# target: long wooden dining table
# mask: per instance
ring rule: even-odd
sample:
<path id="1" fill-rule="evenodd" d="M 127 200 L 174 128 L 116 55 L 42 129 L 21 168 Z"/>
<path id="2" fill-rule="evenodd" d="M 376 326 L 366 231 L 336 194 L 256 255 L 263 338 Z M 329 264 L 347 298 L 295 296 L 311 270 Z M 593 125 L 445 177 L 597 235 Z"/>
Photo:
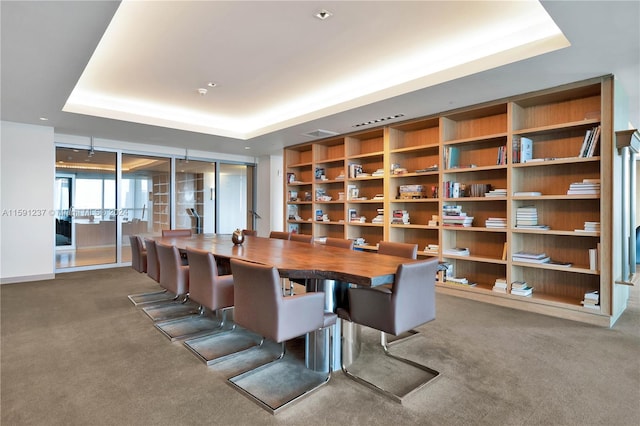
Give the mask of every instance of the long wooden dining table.
<path id="1" fill-rule="evenodd" d="M 209 251 L 218 258 L 227 259 L 238 259 L 275 266 L 278 270 L 281 277 L 288 278 L 334 280 L 361 286 L 375 286 L 393 282 L 398 264 L 412 262 L 406 258 L 341 248 L 317 243 L 307 243 L 263 237 L 247 236 L 242 245 L 234 245 L 230 235 L 211 235 L 202 234 L 189 237 L 154 237 L 157 242 L 174 245 L 183 251 L 187 246 Z"/>
<path id="2" fill-rule="evenodd" d="M 230 235 L 213 235 L 202 234 L 189 237 L 153 237 L 156 242 L 172 245 L 183 251 L 190 247 L 212 252 L 219 262 L 228 262 L 231 258 L 275 266 L 283 278 L 308 280 L 314 284 L 306 289 L 310 291 L 323 291 L 325 295 L 325 309 L 335 312 L 339 305 L 338 293 L 344 294 L 349 286 L 376 286 L 393 282 L 398 265 L 415 261 L 406 258 L 328 246 L 318 243 L 308 243 L 270 238 L 247 236 L 241 245 L 234 245 Z M 306 336 L 305 355 L 307 366 L 319 371 L 327 371 L 332 358 L 332 370 L 341 369 L 342 350 L 341 345 L 341 321 L 337 321 L 332 334 L 337 337 L 331 340 L 326 330 L 310 333 Z"/>

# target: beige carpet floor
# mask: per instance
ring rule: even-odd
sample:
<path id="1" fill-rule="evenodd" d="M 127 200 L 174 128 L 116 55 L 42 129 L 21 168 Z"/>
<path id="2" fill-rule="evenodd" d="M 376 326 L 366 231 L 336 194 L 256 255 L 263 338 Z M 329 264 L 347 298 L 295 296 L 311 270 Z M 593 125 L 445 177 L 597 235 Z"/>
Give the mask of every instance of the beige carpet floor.
<path id="1" fill-rule="evenodd" d="M 225 380 L 253 361 L 240 358 L 207 367 L 179 342 L 172 343 L 153 326 L 149 318 L 128 300 L 127 295 L 156 289 L 151 280 L 127 268 L 59 274 L 55 280 L 0 286 L 1 312 L 1 426 L 29 425 L 507 425 L 640 425 L 640 309 L 628 309 L 612 330 L 438 294 L 436 320 L 419 328 L 421 335 L 400 344 L 394 349 L 441 372 L 441 377 L 409 397 L 403 405 L 392 402 L 344 376 L 343 372 L 335 372 L 330 382 L 311 396 L 273 417 L 227 384 Z"/>

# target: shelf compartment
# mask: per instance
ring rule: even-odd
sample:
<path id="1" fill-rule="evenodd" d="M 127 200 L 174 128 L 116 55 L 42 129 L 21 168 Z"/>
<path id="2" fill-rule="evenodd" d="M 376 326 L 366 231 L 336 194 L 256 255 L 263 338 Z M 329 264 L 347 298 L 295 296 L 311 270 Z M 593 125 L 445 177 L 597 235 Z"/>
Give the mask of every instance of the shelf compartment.
<path id="1" fill-rule="evenodd" d="M 513 233 L 511 241 L 511 255 L 521 251 L 533 253 L 544 253 L 555 261 L 567 262 L 573 265 L 569 267 L 557 266 L 545 264 L 527 264 L 528 267 L 567 270 L 589 274 L 598 274 L 598 271 L 589 269 L 589 249 L 596 249 L 600 238 L 596 237 L 568 236 L 548 234 Z M 521 266 L 522 262 L 513 262 Z"/>
<path id="2" fill-rule="evenodd" d="M 470 252 L 470 256 L 462 256 L 465 258 L 477 257 L 489 262 L 506 263 L 503 257 L 506 241 L 506 233 L 488 232 L 466 232 L 461 229 L 465 228 L 446 227 L 442 227 L 442 234 L 441 251 L 454 247 L 468 248 Z M 443 252 L 443 257 L 448 258 L 459 258 L 459 256 L 450 256 Z"/>
<path id="3" fill-rule="evenodd" d="M 575 158 L 583 158 L 579 156 L 585 137 L 587 131 L 600 123 L 593 120 L 587 120 L 579 123 L 570 123 L 568 127 L 564 128 L 560 128 L 554 127 L 525 132 L 520 132 L 517 136 L 513 136 L 515 141 L 521 137 L 526 137 L 532 139 L 532 156 L 534 159 L 547 158 L 558 158 L 562 159 Z M 600 151 L 600 143 L 598 143 L 594 152 L 594 156 L 598 156 Z"/>
<path id="4" fill-rule="evenodd" d="M 439 141 L 439 119 L 436 117 L 429 119 L 400 124 L 391 126 L 389 130 L 389 147 L 392 152 L 398 150 L 420 147 L 433 146 L 437 148 Z"/>
<path id="5" fill-rule="evenodd" d="M 402 202 L 398 200 L 394 200 L 390 205 L 390 210 L 387 216 L 389 224 L 391 222 L 391 218 L 394 210 L 405 210 L 408 212 L 411 225 L 427 225 L 434 215 L 440 216 L 441 214 L 439 210 L 439 204 L 435 202 L 417 204 L 410 202 Z"/>
<path id="6" fill-rule="evenodd" d="M 290 167 L 296 167 L 310 165 L 313 159 L 312 145 L 305 145 L 297 147 L 290 147 L 286 149 L 285 154 L 285 163 Z"/>
<path id="7" fill-rule="evenodd" d="M 374 130 L 351 136 L 345 138 L 346 148 L 346 155 L 348 158 L 382 154 L 384 150 L 384 140 L 383 138 L 384 132 L 383 128 Z"/>
<path id="8" fill-rule="evenodd" d="M 439 283 L 440 285 L 450 287 L 472 290 L 486 290 L 491 291 L 496 279 L 506 277 L 506 265 L 498 263 L 491 263 L 469 259 L 448 259 L 448 262 L 452 264 L 453 268 L 453 276 L 467 278 L 468 281 L 476 283 L 476 287 L 471 287 L 449 282 Z"/>
<path id="9" fill-rule="evenodd" d="M 324 202 L 322 203 L 315 203 L 314 208 L 314 220 L 318 221 L 318 215 L 327 214 L 331 222 L 339 222 L 340 220 L 345 221 L 344 202 Z"/>
<path id="10" fill-rule="evenodd" d="M 347 224 L 346 229 L 348 239 L 364 238 L 367 246 L 376 246 L 379 242 L 383 240 L 383 228 L 380 226 L 355 226 Z"/>
<path id="11" fill-rule="evenodd" d="M 507 123 L 507 103 L 501 103 L 495 105 L 463 111 L 445 116 L 441 118 L 442 140 L 445 142 L 486 137 L 486 136 L 506 133 L 508 128 Z"/>
<path id="12" fill-rule="evenodd" d="M 294 232 L 302 234 L 312 234 L 312 228 L 313 224 L 309 221 L 287 221 L 287 228 L 288 232 Z"/>
<path id="13" fill-rule="evenodd" d="M 445 200 L 445 205 L 461 205 L 463 212 L 469 216 L 474 218 L 472 224 L 474 228 L 481 228 L 485 229 L 485 223 L 488 218 L 508 218 L 506 198 L 494 198 L 486 197 L 482 199 L 470 199 L 465 198 L 449 199 Z M 455 230 L 460 229 L 466 229 L 462 227 L 451 227 L 443 225 L 443 229 L 451 229 Z M 490 202 L 484 201 L 488 199 Z M 503 230 L 499 228 L 495 230 Z"/>
<path id="14" fill-rule="evenodd" d="M 295 217 L 295 213 L 304 221 L 311 219 L 312 221 L 314 218 L 314 212 L 313 207 L 311 203 L 304 203 L 287 203 L 287 216 L 289 221 L 294 220 L 291 218 Z"/>
<path id="15" fill-rule="evenodd" d="M 571 183 L 577 182 L 581 182 L 585 179 L 600 179 L 600 162 L 582 162 L 580 163 L 563 163 L 538 167 L 516 168 L 513 169 L 513 183 L 512 187 L 514 192 L 531 192 L 535 191 L 539 192 L 543 195 L 559 195 L 566 196 Z"/>
<path id="16" fill-rule="evenodd" d="M 506 133 L 498 136 L 494 136 L 480 140 L 475 139 L 461 142 L 462 141 L 449 142 L 443 146 L 443 156 L 450 156 L 454 150 L 458 159 L 457 164 L 452 164 L 456 167 L 447 167 L 446 162 L 443 167 L 447 170 L 454 168 L 486 167 L 506 165 L 507 147 L 507 137 Z M 505 160 L 501 163 L 498 162 L 499 150 L 501 146 L 505 147 L 503 153 Z"/>
<path id="17" fill-rule="evenodd" d="M 503 168 L 486 170 L 468 169 L 463 171 L 454 169 L 448 171 L 442 175 L 443 182 L 458 182 L 467 186 L 467 187 L 472 184 L 487 184 L 491 185 L 491 189 L 507 189 L 507 169 L 502 167 Z M 440 196 L 445 197 L 444 185 L 442 185 L 440 189 Z M 494 199 L 490 197 L 485 198 Z"/>
<path id="18" fill-rule="evenodd" d="M 419 170 L 435 167 L 433 171 L 437 171 L 439 166 L 440 151 L 438 147 L 432 147 L 399 151 L 395 151 L 390 154 L 390 164 L 397 164 L 397 167 L 404 168 L 410 173 L 414 173 Z"/>
<path id="19" fill-rule="evenodd" d="M 344 160 L 345 154 L 345 147 L 344 138 L 333 139 L 335 140 L 322 141 L 313 145 L 313 155 L 315 163 L 323 163 L 341 160 Z"/>
<path id="20" fill-rule="evenodd" d="M 597 275 L 592 275 L 567 271 L 545 269 L 514 265 L 512 268 L 511 282 L 516 281 L 525 281 L 529 286 L 533 288 L 533 298 L 526 297 L 523 299 L 543 300 L 547 300 L 559 302 L 574 306 L 581 307 L 580 303 L 584 298 L 584 294 L 591 291 L 600 290 L 600 277 Z"/>
<path id="21" fill-rule="evenodd" d="M 346 177 L 344 163 L 344 161 L 333 161 L 335 162 L 316 163 L 314 167 L 314 179 L 316 183 L 325 182 L 329 181 L 332 182 L 337 182 L 335 181 L 343 182 Z M 326 177 L 323 181 L 321 176 Z"/>
<path id="22" fill-rule="evenodd" d="M 303 185 L 312 183 L 315 179 L 314 171 L 312 169 L 311 164 L 303 166 L 287 166 L 287 180 L 288 184 L 293 185 Z"/>
<path id="23" fill-rule="evenodd" d="M 352 179 L 348 180 L 345 190 L 345 197 L 350 201 L 358 201 L 356 200 L 352 200 L 351 187 L 358 189 L 358 197 L 365 197 L 369 200 L 372 200 L 375 196 L 384 194 L 384 187 L 382 179 L 368 179 Z M 382 199 L 376 201 L 383 203 Z"/>
<path id="24" fill-rule="evenodd" d="M 388 193 L 392 202 L 396 202 L 409 201 L 406 199 L 399 199 L 400 193 L 400 187 L 404 185 L 422 185 L 424 194 L 424 198 L 411 199 L 414 200 L 437 200 L 439 182 L 438 175 L 431 174 L 433 175 L 419 176 L 414 175 L 408 176 L 399 175 L 392 178 L 388 185 Z"/>
<path id="25" fill-rule="evenodd" d="M 392 226 L 390 230 L 390 241 L 413 243 L 418 244 L 418 253 L 424 254 L 424 248 L 429 244 L 439 244 L 438 235 L 438 228 L 413 228 L 401 226 Z"/>
<path id="26" fill-rule="evenodd" d="M 328 196 L 332 196 L 330 202 L 344 202 L 346 199 L 346 194 L 345 190 L 344 181 L 340 180 L 336 181 L 323 181 L 319 182 L 314 185 L 314 202 L 326 202 L 326 201 L 317 200 L 319 195 L 321 193 Z M 341 201 L 340 194 L 342 194 L 343 198 Z"/>
<path id="27" fill-rule="evenodd" d="M 561 91 L 551 91 L 540 95 L 517 100 L 512 104 L 513 126 L 514 131 L 525 129 L 529 129 L 593 119 L 600 119 L 601 109 L 601 85 L 598 83 Z"/>
<path id="28" fill-rule="evenodd" d="M 314 231 L 313 235 L 317 238 L 322 237 L 344 238 L 344 223 L 334 223 L 316 222 L 314 225 Z"/>
<path id="29" fill-rule="evenodd" d="M 517 208 L 528 206 L 532 206 L 537 208 L 538 224 L 549 226 L 551 231 L 562 231 L 575 232 L 576 229 L 584 229 L 584 222 L 600 222 L 600 199 L 572 199 L 569 201 L 563 198 L 558 199 L 540 199 L 520 200 L 514 201 L 514 205 L 511 213 L 512 215 L 510 223 L 514 226 L 514 231 L 520 231 L 515 227 L 516 221 Z M 541 233 L 551 233 L 548 231 L 537 231 Z"/>

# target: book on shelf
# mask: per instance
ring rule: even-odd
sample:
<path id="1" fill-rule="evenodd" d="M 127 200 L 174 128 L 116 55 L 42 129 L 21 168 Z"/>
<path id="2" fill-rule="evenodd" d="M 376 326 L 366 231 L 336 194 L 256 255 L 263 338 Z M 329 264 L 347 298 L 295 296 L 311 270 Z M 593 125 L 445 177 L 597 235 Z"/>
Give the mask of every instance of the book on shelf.
<path id="1" fill-rule="evenodd" d="M 359 176 L 363 174 L 363 169 L 361 164 L 354 163 L 350 163 L 348 167 L 348 177 L 351 178 L 356 178 Z"/>
<path id="2" fill-rule="evenodd" d="M 512 195 L 517 196 L 541 196 L 542 194 L 541 192 L 535 191 L 517 191 Z"/>
<path id="3" fill-rule="evenodd" d="M 600 138 L 601 126 L 597 126 L 586 130 L 585 134 L 579 155 L 579 157 L 590 158 L 588 157 L 593 157 L 597 147 Z"/>
<path id="4" fill-rule="evenodd" d="M 288 226 L 288 232 L 291 233 L 299 233 L 299 225 L 296 223 L 289 223 Z"/>
<path id="5" fill-rule="evenodd" d="M 513 261 L 531 263 L 538 263 L 536 264 L 547 263 L 551 261 L 550 257 L 545 253 L 536 253 L 520 251 L 513 254 L 512 259 Z"/>
<path id="6" fill-rule="evenodd" d="M 582 305 L 586 308 L 597 310 L 601 309 L 600 308 L 599 301 L 599 291 L 595 290 L 597 291 L 594 291 L 586 292 L 582 301 L 581 302 Z"/>
<path id="7" fill-rule="evenodd" d="M 520 147 L 520 162 L 525 163 L 533 159 L 533 140 L 529 138 L 525 137 L 520 137 L 519 145 Z"/>
<path id="8" fill-rule="evenodd" d="M 397 209 L 393 211 L 391 221 L 392 224 L 410 224 L 410 222 L 409 213 L 405 210 L 403 210 Z"/>
<path id="9" fill-rule="evenodd" d="M 499 165 L 503 165 L 507 164 L 507 149 L 506 145 L 502 145 L 497 148 L 497 157 L 496 164 Z"/>
<path id="10" fill-rule="evenodd" d="M 600 184 L 599 180 L 583 179 L 583 182 L 575 182 L 571 183 L 569 188 L 567 192 L 568 195 L 593 194 L 597 195 L 600 194 Z"/>
<path id="11" fill-rule="evenodd" d="M 599 249 L 597 248 L 592 248 L 588 250 L 589 260 L 589 267 L 590 269 L 595 271 L 599 270 Z"/>
<path id="12" fill-rule="evenodd" d="M 316 167 L 315 170 L 315 179 L 318 180 L 326 180 L 325 169 L 322 167 Z"/>
<path id="13" fill-rule="evenodd" d="M 469 256 L 470 252 L 468 248 L 454 247 L 452 248 L 447 248 L 443 249 L 443 254 L 462 256 Z"/>
<path id="14" fill-rule="evenodd" d="M 563 267 L 571 267 L 572 265 L 573 264 L 569 262 L 557 261 L 559 260 L 550 259 L 547 263 L 550 265 L 558 266 Z"/>
<path id="15" fill-rule="evenodd" d="M 316 209 L 315 212 L 315 220 L 318 221 L 322 221 L 323 219 L 323 210 L 321 209 Z"/>
<path id="16" fill-rule="evenodd" d="M 424 252 L 428 254 L 430 254 L 437 255 L 439 250 L 439 245 L 437 244 L 427 244 L 424 249 Z"/>
<path id="17" fill-rule="evenodd" d="M 506 197 L 507 195 L 507 190 L 505 189 L 492 189 L 484 194 L 485 197 Z"/>
<path id="18" fill-rule="evenodd" d="M 458 147 L 452 146 L 447 146 L 444 151 L 444 163 L 446 169 L 457 168 L 459 167 L 459 163 L 460 151 Z"/>
<path id="19" fill-rule="evenodd" d="M 488 228 L 506 228 L 507 226 L 507 222 L 506 218 L 502 218 L 490 217 L 485 220 L 485 226 Z"/>
<path id="20" fill-rule="evenodd" d="M 512 288 L 510 294 L 520 296 L 531 296 L 533 291 L 533 287 L 526 287 L 519 289 L 518 288 L 514 289 L 512 285 Z"/>
<path id="21" fill-rule="evenodd" d="M 287 182 L 288 184 L 292 184 L 292 183 L 296 182 L 296 177 L 295 173 L 291 172 L 288 172 L 287 175 Z"/>

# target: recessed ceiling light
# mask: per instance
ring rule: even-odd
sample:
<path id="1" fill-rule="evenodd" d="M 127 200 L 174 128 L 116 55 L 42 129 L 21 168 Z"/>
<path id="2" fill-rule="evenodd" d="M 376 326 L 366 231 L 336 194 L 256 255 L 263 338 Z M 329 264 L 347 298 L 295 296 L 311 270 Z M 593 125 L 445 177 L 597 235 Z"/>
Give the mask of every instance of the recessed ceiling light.
<path id="1" fill-rule="evenodd" d="M 48 118 L 44 117 L 40 117 L 39 120 L 44 121 L 48 121 Z"/>
<path id="2" fill-rule="evenodd" d="M 212 88 L 217 86 L 217 84 L 213 82 L 211 82 L 207 83 L 208 88 L 209 87 L 213 87 Z"/>
<path id="3" fill-rule="evenodd" d="M 249 146 L 245 146 L 244 149 L 247 150 L 251 149 L 251 147 Z"/>
<path id="4" fill-rule="evenodd" d="M 318 11 L 314 16 L 321 20 L 324 20 L 332 16 L 333 14 L 329 11 L 325 9 L 321 9 L 323 10 Z"/>

